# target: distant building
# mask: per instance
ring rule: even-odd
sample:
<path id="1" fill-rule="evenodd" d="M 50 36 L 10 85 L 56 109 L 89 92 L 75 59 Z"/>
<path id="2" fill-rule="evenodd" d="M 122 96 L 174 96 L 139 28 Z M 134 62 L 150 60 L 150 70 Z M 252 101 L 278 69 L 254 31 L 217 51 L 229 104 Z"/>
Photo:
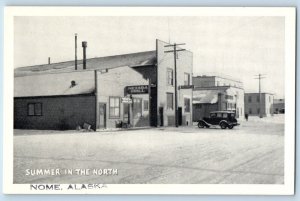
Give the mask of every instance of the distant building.
<path id="1" fill-rule="evenodd" d="M 273 108 L 273 113 L 277 113 L 276 114 L 280 113 L 284 113 L 285 105 L 285 99 L 274 99 Z"/>
<path id="2" fill-rule="evenodd" d="M 242 82 L 230 78 L 218 76 L 198 76 L 193 78 L 193 83 L 194 87 L 193 94 L 193 121 L 196 121 L 205 117 L 209 116 L 209 112 L 221 110 L 234 111 L 237 118 L 244 118 L 244 91 Z"/>
<path id="3" fill-rule="evenodd" d="M 250 116 L 259 116 L 260 114 L 260 112 L 263 117 L 273 115 L 273 109 L 274 95 L 270 93 L 261 93 L 261 101 L 259 93 L 245 93 L 245 113 L 249 115 Z"/>
<path id="4" fill-rule="evenodd" d="M 86 64 L 86 69 L 83 68 L 83 60 L 78 61 L 78 71 L 74 67 L 74 61 L 69 61 L 57 63 L 25 67 L 15 69 L 14 88 L 14 128 L 25 129 L 74 129 L 79 125 L 86 123 L 91 125 L 92 129 L 115 128 L 120 121 L 130 123 L 133 127 L 156 126 L 170 126 L 175 124 L 175 85 L 174 54 L 165 52 L 167 43 L 156 39 L 156 50 L 152 51 L 87 59 Z M 189 51 L 179 51 L 177 61 L 178 121 L 180 125 L 192 125 L 192 87 L 191 82 L 193 54 Z"/>

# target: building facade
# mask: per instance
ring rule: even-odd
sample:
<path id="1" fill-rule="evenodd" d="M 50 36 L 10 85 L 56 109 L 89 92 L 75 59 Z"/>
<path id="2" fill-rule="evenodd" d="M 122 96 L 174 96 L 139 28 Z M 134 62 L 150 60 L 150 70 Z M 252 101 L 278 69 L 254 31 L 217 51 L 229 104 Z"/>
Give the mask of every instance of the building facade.
<path id="1" fill-rule="evenodd" d="M 261 93 L 261 95 L 258 93 L 245 93 L 245 112 L 250 116 L 260 116 L 260 114 L 264 117 L 268 116 L 273 115 L 273 111 L 274 95 L 270 93 Z"/>
<path id="2" fill-rule="evenodd" d="M 273 108 L 273 113 L 276 114 L 280 113 L 284 113 L 285 107 L 285 99 L 274 99 Z"/>
<path id="3" fill-rule="evenodd" d="M 173 54 L 165 53 L 167 43 L 156 39 L 156 50 L 152 51 L 106 57 L 86 59 L 86 69 L 82 69 L 82 61 L 78 61 L 78 70 L 74 70 L 74 61 L 19 68 L 15 70 L 14 109 L 14 127 L 22 129 L 74 129 L 79 125 L 86 123 L 91 125 L 93 129 L 116 128 L 119 122 L 125 122 L 134 127 L 155 126 L 171 126 L 175 124 L 175 74 Z M 192 53 L 188 51 L 178 52 L 177 63 L 177 83 L 178 121 L 180 125 L 191 125 L 192 119 L 192 91 L 191 87 L 192 65 Z"/>
<path id="4" fill-rule="evenodd" d="M 204 117 L 208 117 L 210 112 L 223 110 L 236 112 L 236 118 L 244 118 L 244 91 L 242 83 L 239 81 L 235 81 L 234 79 L 217 76 L 198 76 L 193 78 L 193 83 L 194 87 L 193 94 L 193 121 L 196 121 Z"/>

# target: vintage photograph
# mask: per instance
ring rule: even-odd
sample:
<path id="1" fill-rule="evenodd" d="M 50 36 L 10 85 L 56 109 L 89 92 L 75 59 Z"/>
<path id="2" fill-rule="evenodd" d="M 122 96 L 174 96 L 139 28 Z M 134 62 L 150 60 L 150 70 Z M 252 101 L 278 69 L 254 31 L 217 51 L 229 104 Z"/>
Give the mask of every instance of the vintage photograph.
<path id="1" fill-rule="evenodd" d="M 214 15 L 141 15 L 126 15 L 70 15 L 62 16 L 19 15 L 13 16 L 13 127 L 11 135 L 13 144 L 12 183 L 27 185 L 30 191 L 49 190 L 82 190 L 107 188 L 112 184 L 239 184 L 284 186 L 286 181 L 286 137 L 296 135 L 286 130 L 287 121 L 290 117 L 294 125 L 294 110 L 287 107 L 296 91 L 287 91 L 286 78 L 294 69 L 288 72 L 287 59 L 287 37 L 291 36 L 287 29 L 287 19 L 284 15 Z M 68 184 L 66 189 L 62 189 L 61 184 Z"/>

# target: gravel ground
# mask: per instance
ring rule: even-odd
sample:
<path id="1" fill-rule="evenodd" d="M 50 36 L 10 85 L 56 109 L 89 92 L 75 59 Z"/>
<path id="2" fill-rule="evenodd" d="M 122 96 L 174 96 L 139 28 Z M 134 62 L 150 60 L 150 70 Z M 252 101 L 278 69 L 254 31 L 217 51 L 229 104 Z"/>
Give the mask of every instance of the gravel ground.
<path id="1" fill-rule="evenodd" d="M 255 117 L 250 117 L 248 122 L 243 121 L 239 127 L 223 130 L 218 128 L 200 129 L 195 126 L 174 128 L 173 127 L 126 131 L 92 132 L 64 131 L 47 131 L 15 130 L 14 143 L 14 183 L 68 183 L 145 184 L 234 184 L 282 184 L 284 180 L 284 122 L 284 115 L 277 116 L 260 119 Z M 34 170 L 39 169 L 59 169 L 59 175 L 26 175 L 26 169 Z M 75 169 L 82 169 L 99 170 L 97 175 L 92 172 L 88 175 L 76 174 Z M 118 174 L 104 174 L 105 169 L 117 169 Z M 64 174 L 65 169 L 73 170 L 72 175 Z M 98 174 L 102 171 L 102 175 Z"/>

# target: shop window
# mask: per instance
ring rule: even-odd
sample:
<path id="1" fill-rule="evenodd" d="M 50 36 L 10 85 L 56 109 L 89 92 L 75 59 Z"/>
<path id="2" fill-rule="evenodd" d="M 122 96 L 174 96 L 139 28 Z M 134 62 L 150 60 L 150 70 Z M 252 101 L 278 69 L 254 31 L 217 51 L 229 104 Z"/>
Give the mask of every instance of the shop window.
<path id="1" fill-rule="evenodd" d="M 172 85 L 173 87 L 173 70 L 169 68 L 167 70 L 167 83 L 168 85 Z"/>
<path id="2" fill-rule="evenodd" d="M 188 113 L 189 111 L 190 113 L 190 99 L 188 98 L 184 98 L 184 111 Z"/>
<path id="3" fill-rule="evenodd" d="M 260 114 L 260 108 L 257 108 L 257 113 Z"/>
<path id="4" fill-rule="evenodd" d="M 149 109 L 149 101 L 148 100 L 144 100 L 144 111 L 148 111 Z"/>
<path id="5" fill-rule="evenodd" d="M 184 73 L 184 85 L 190 85 L 190 74 L 186 73 Z"/>
<path id="6" fill-rule="evenodd" d="M 249 108 L 249 114 L 252 114 L 252 110 L 253 109 Z"/>
<path id="7" fill-rule="evenodd" d="M 257 98 L 257 102 L 260 102 L 260 96 L 258 94 Z"/>
<path id="8" fill-rule="evenodd" d="M 110 118 L 119 118 L 120 116 L 120 98 L 118 97 L 109 97 L 109 114 Z"/>
<path id="9" fill-rule="evenodd" d="M 42 103 L 28 103 L 27 108 L 27 112 L 28 116 L 42 116 Z"/>
<path id="10" fill-rule="evenodd" d="M 248 102 L 251 103 L 252 101 L 252 97 L 250 96 L 248 96 Z"/>
<path id="11" fill-rule="evenodd" d="M 173 93 L 167 93 L 167 109 L 172 109 L 173 111 Z"/>

